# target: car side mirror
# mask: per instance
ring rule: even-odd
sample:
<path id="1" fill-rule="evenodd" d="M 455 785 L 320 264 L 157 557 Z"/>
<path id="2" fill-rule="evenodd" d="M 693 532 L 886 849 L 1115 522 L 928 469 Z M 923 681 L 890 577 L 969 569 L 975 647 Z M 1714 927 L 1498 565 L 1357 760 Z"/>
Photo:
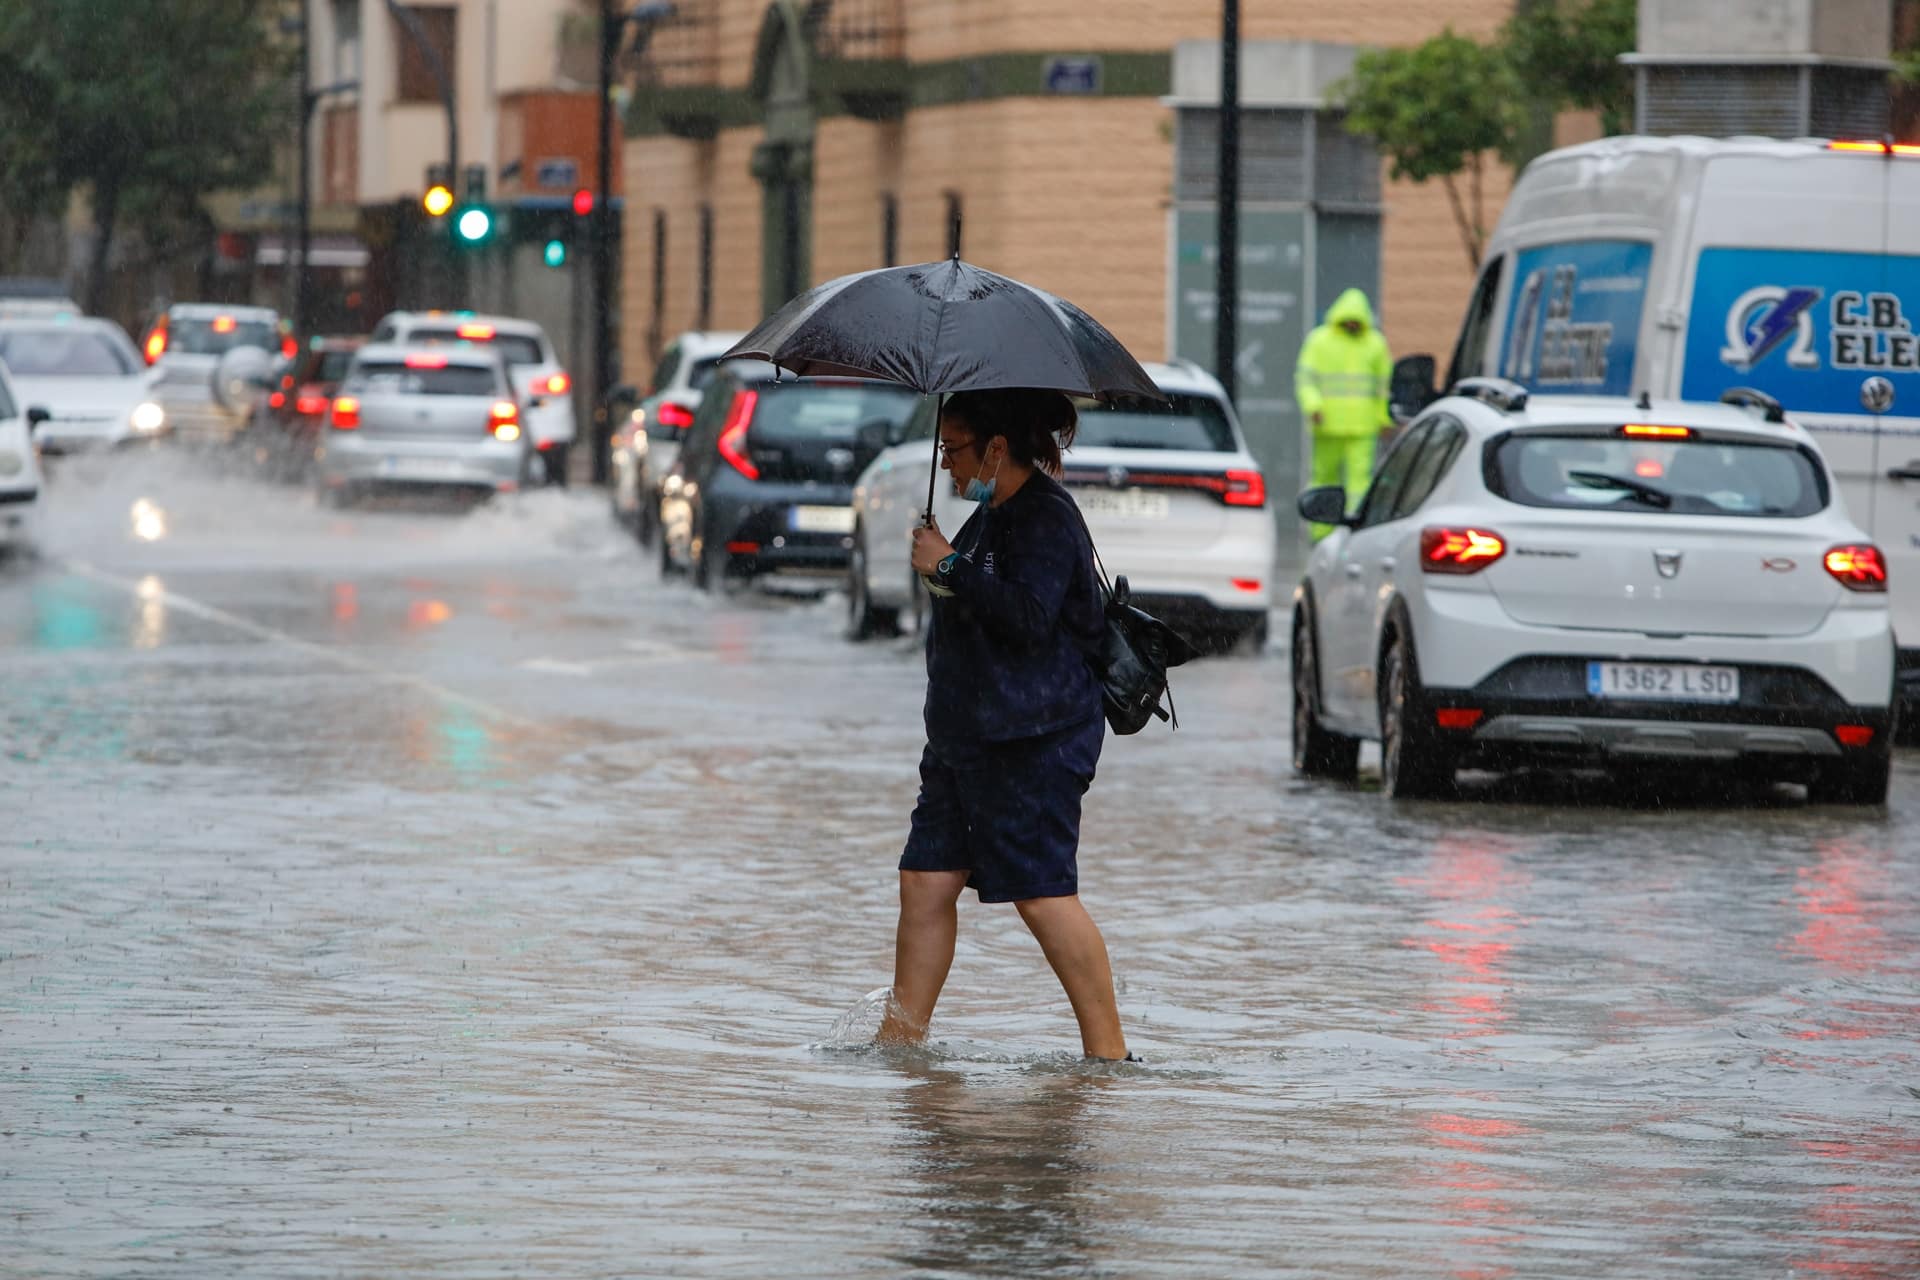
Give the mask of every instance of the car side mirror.
<path id="1" fill-rule="evenodd" d="M 1435 385 L 1437 362 L 1431 354 L 1416 354 L 1397 359 L 1392 370 L 1389 392 L 1389 411 L 1394 421 L 1399 424 L 1406 423 L 1440 397 Z"/>
<path id="2" fill-rule="evenodd" d="M 37 429 L 42 423 L 51 419 L 52 415 L 50 410 L 42 406 L 29 406 L 25 412 L 25 419 L 30 431 Z"/>
<path id="3" fill-rule="evenodd" d="M 1301 518 L 1311 523 L 1331 525 L 1347 525 L 1352 522 L 1347 512 L 1347 498 L 1344 489 L 1338 485 L 1314 487 L 1301 493 L 1297 501 L 1297 509 Z"/>

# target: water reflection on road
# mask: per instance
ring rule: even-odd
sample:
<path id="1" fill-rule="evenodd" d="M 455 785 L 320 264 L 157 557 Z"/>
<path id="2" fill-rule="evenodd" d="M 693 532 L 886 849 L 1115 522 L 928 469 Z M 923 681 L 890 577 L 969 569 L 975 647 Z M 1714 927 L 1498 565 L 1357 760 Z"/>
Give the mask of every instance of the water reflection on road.
<path id="1" fill-rule="evenodd" d="M 1284 655 L 1206 662 L 1180 672 L 1181 732 L 1109 742 L 1088 818 L 1082 881 L 1109 937 L 1140 1068 L 1093 1071 L 1074 1061 L 1072 1018 L 1013 912 L 964 904 L 960 953 L 929 1051 L 888 1053 L 828 1038 L 835 1019 L 888 973 L 894 864 L 913 792 L 921 677 L 911 639 L 853 648 L 838 637 L 839 601 L 752 593 L 717 599 L 661 582 L 592 496 L 541 494 L 473 510 L 402 504 L 323 514 L 292 493 L 168 468 L 63 476 L 45 558 L 0 566 L 0 920 L 0 1273 L 29 1275 L 202 1274 L 1041 1276 L 1911 1274 L 1920 1259 L 1920 925 L 1915 763 L 1902 756 L 1887 817 L 1807 807 L 1791 796 L 1651 800 L 1592 779 L 1478 780 L 1468 803 L 1387 805 L 1372 787 L 1305 786 L 1286 773 Z M 166 513 L 163 538 L 128 527 L 135 499 Z"/>

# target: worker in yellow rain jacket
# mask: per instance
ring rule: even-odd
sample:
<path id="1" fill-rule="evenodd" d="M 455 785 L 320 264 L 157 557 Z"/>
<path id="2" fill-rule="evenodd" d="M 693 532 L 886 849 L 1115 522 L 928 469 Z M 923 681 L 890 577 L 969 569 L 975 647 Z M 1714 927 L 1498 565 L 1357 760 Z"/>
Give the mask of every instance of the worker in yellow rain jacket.
<path id="1" fill-rule="evenodd" d="M 1363 495 L 1371 477 L 1379 433 L 1391 424 L 1388 403 L 1392 358 L 1385 337 L 1377 330 L 1369 302 L 1362 289 L 1348 288 L 1328 308 L 1324 322 L 1310 332 L 1300 350 L 1295 373 L 1296 395 L 1301 414 L 1312 430 L 1311 476 L 1314 486 L 1340 484 L 1346 489 L 1350 511 Z M 1314 524 L 1311 532 L 1316 541 L 1330 532 L 1331 526 Z"/>

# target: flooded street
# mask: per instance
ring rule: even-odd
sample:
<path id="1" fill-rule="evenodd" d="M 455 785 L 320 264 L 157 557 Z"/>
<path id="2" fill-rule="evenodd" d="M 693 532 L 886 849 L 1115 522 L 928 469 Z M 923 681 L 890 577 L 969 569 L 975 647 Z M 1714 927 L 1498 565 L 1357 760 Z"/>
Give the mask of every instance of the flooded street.
<path id="1" fill-rule="evenodd" d="M 1476 780 L 1461 803 L 1390 805 L 1369 768 L 1359 788 L 1298 783 L 1288 768 L 1286 654 L 1208 660 L 1174 673 L 1182 729 L 1108 740 L 1084 825 L 1082 892 L 1107 933 L 1136 1067 L 1087 1068 L 1064 997 L 1015 912 L 962 899 L 960 951 L 926 1051 L 877 1052 L 866 995 L 889 981 L 898 857 L 915 791 L 924 674 L 914 641 L 845 642 L 841 596 L 765 590 L 711 598 L 660 576 L 594 492 L 538 493 L 473 509 L 398 499 L 344 512 L 318 510 L 305 492 L 213 477 L 191 458 L 162 455 L 70 466 L 49 489 L 45 554 L 0 569 L 0 1271 L 6 1275 L 1147 1276 L 1913 1275 L 1920 1265 L 1920 760 L 1900 754 L 1887 812 L 1809 807 L 1791 790 L 1664 801 L 1590 779 Z"/>

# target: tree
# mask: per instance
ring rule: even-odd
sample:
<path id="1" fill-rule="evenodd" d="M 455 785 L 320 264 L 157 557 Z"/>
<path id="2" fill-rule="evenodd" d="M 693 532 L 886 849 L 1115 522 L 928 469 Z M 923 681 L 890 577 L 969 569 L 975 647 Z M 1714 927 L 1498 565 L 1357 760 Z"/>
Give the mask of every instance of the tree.
<path id="1" fill-rule="evenodd" d="M 1636 0 L 1537 0 L 1525 6 L 1503 27 L 1500 40 L 1525 88 L 1554 110 L 1569 107 L 1597 111 L 1605 134 L 1613 135 L 1631 131 L 1635 101 L 1632 72 L 1618 59 L 1637 45 Z"/>
<path id="2" fill-rule="evenodd" d="M 0 164 L 12 153 L 30 157 L 40 147 L 40 171 L 60 196 L 83 187 L 90 197 L 95 234 L 83 300 L 91 311 L 104 305 L 107 263 L 123 213 L 193 208 L 212 191 L 255 184 L 266 174 L 274 141 L 291 126 L 290 57 L 274 26 L 286 6 L 266 0 L 8 0 L 0 9 L 0 82 L 9 86 L 0 99 Z"/>
<path id="3" fill-rule="evenodd" d="M 1348 130 L 1371 137 L 1389 161 L 1392 177 L 1422 183 L 1438 178 L 1444 187 L 1467 257 L 1477 271 L 1488 233 L 1482 194 L 1484 166 L 1488 152 L 1510 159 L 1524 118 L 1521 86 L 1505 54 L 1448 29 L 1418 46 L 1368 51 L 1357 57 L 1352 75 L 1331 90 L 1333 98 L 1344 105 Z"/>

